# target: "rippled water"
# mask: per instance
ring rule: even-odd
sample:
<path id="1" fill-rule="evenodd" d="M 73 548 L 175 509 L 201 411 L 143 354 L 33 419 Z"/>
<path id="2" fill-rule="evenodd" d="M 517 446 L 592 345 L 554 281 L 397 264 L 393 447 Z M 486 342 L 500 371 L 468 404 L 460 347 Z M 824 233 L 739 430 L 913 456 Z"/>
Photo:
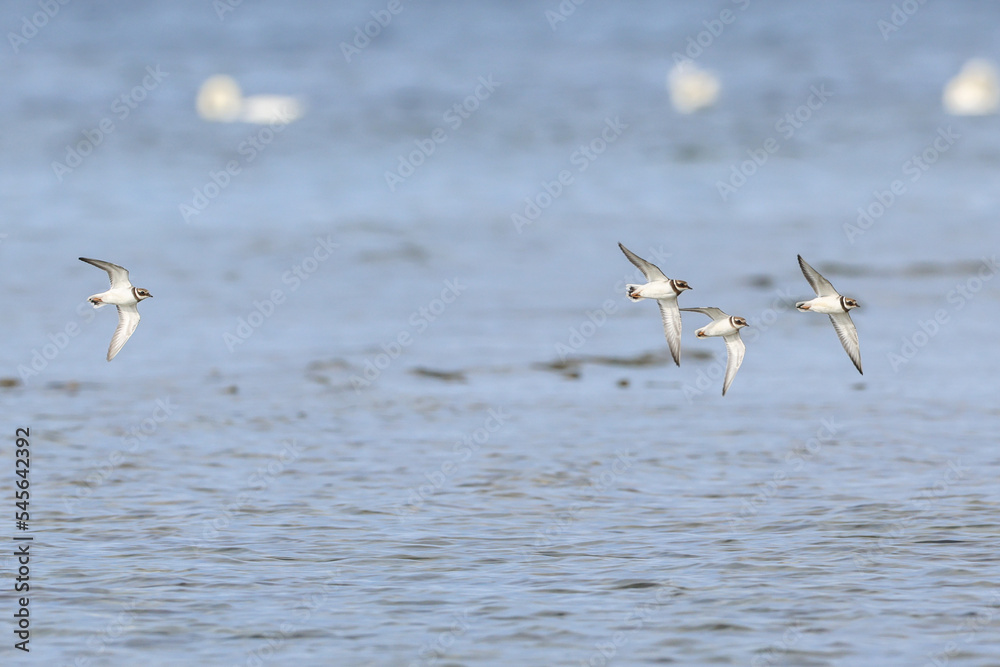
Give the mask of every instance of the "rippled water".
<path id="1" fill-rule="evenodd" d="M 557 4 L 409 2 L 348 63 L 340 46 L 387 4 L 241 3 L 219 19 L 211 2 L 66 5 L 3 62 L 3 290 L 7 299 L 1 397 L 9 428 L 32 427 L 31 654 L 47 664 L 205 664 L 486 665 L 491 664 L 994 665 L 1000 662 L 997 532 L 996 376 L 998 156 L 996 117 L 955 118 L 941 112 L 940 89 L 969 56 L 996 56 L 997 11 L 976 3 L 927 3 L 884 38 L 879 26 L 894 10 L 884 3 L 584 3 L 551 28 Z M 693 286 L 681 303 L 716 306 L 751 319 L 745 361 L 726 398 L 720 396 L 724 345 L 692 337 L 699 316 L 686 317 L 682 367 L 670 362 L 655 306 L 625 300 L 622 286 L 638 276 L 615 246 L 619 240 Z M 235 76 L 247 94 L 298 95 L 306 103 L 304 118 L 267 136 L 259 125 L 206 123 L 193 110 L 199 83 L 219 71 Z M 793 312 L 793 302 L 811 296 L 794 259 L 798 252 L 863 306 L 856 314 L 866 373 L 857 375 L 825 318 Z M 103 361 L 115 314 L 85 304 L 106 280 L 78 255 L 120 262 L 156 297 L 142 304 L 142 323 L 119 357 Z M 696 59 L 723 83 L 718 105 L 683 117 L 671 110 L 665 82 L 673 57 L 726 10 L 735 16 Z M 717 187 L 770 138 L 780 148 L 723 202 Z M 107 118 L 115 127 L 69 174 L 52 167 Z M 390 190 L 385 177 L 440 128 L 446 135 L 418 168 Z M 861 234 L 844 229 L 898 181 L 906 187 Z M 233 160 L 239 169 L 197 215 L 184 215 L 187 205 Z M 167 73 L 123 119 L 114 101 L 141 85 L 150 68 Z M 776 124 L 808 102 L 815 86 L 830 94 L 789 137 Z M 511 221 L 557 182 L 563 170 L 573 177 L 529 225 Z M 622 131 L 593 161 L 577 152 L 612 124 Z M 40 9 L 20 0 L 1 12 L 8 31 Z M 478 103 L 456 127 L 453 109 L 479 89 Z M 8 619 L 4 659 L 20 658 Z M 955 140 L 929 154 L 941 132 Z M 913 155 L 934 157 L 914 173 Z"/>

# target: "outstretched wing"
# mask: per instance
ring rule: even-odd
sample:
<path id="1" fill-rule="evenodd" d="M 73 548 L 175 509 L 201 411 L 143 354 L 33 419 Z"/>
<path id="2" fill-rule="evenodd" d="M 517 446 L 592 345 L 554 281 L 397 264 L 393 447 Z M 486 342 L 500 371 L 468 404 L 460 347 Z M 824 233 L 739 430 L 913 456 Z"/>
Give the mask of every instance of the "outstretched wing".
<path id="1" fill-rule="evenodd" d="M 829 281 L 820 274 L 812 267 L 798 254 L 798 261 L 803 274 L 818 297 L 833 296 L 839 296 L 839 294 Z"/>
<path id="2" fill-rule="evenodd" d="M 858 334 L 855 326 L 848 312 L 830 314 L 829 317 L 845 350 L 858 370 L 863 375 Z"/>
<path id="3" fill-rule="evenodd" d="M 657 302 L 660 309 L 664 328 L 664 331 L 671 353 L 676 365 L 680 366 L 681 338 L 681 332 L 682 326 L 681 317 L 675 297 L 670 299 L 658 299 Z"/>
<path id="4" fill-rule="evenodd" d="M 119 323 L 113 335 L 106 360 L 110 362 L 119 352 L 135 330 L 140 320 L 140 316 L 135 304 L 130 305 L 122 305 L 118 306 Z"/>
<path id="5" fill-rule="evenodd" d="M 685 311 L 698 312 L 709 316 L 713 321 L 728 318 L 728 315 L 718 308 L 714 307 L 699 307 L 697 308 L 683 308 L 678 310 Z"/>
<path id="6" fill-rule="evenodd" d="M 661 281 L 667 281 L 668 279 L 659 268 L 636 255 L 626 248 L 623 244 L 619 243 L 618 245 L 626 256 L 643 274 L 648 282 Z"/>
<path id="7" fill-rule="evenodd" d="M 111 288 L 125 287 L 127 288 L 132 286 L 129 280 L 129 274 L 126 269 L 118 265 L 104 261 L 80 257 L 80 260 L 100 268 L 108 273 L 110 280 Z"/>
<path id="8" fill-rule="evenodd" d="M 727 348 L 728 359 L 722 394 L 724 397 L 742 363 L 745 351 L 745 346 L 738 332 L 723 337 Z"/>

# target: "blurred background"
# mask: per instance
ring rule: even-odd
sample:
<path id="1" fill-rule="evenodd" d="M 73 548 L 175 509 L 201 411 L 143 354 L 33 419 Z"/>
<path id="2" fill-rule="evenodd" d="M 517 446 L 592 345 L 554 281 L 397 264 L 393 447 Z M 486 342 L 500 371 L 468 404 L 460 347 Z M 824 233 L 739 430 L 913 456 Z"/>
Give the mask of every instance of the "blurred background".
<path id="1" fill-rule="evenodd" d="M 53 664 L 159 664 L 613 664 L 996 664 L 996 457 L 998 177 L 997 74 L 1000 7 L 980 2 L 444 2 L 74 2 L 14 0 L 2 9 L 0 168 L 2 288 L 7 304 L 0 395 L 9 428 L 31 426 L 35 570 L 31 648 Z M 656 307 L 626 300 L 623 285 L 641 278 L 615 245 L 620 242 L 692 286 L 681 306 L 715 306 L 750 319 L 744 365 L 722 398 L 723 341 L 693 338 L 706 317 L 685 314 L 682 367 L 670 362 Z M 141 304 L 142 323 L 113 363 L 104 360 L 116 317 L 85 302 L 108 284 L 80 255 L 122 264 L 155 297 Z M 826 318 L 794 311 L 794 302 L 813 296 L 795 261 L 798 253 L 854 299 L 865 375 L 857 374 Z"/>

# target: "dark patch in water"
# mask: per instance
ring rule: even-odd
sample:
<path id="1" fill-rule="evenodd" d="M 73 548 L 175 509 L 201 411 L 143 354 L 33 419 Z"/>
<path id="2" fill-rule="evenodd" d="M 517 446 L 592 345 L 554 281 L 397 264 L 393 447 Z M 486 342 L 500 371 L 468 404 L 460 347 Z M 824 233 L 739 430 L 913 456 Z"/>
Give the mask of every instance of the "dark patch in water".
<path id="1" fill-rule="evenodd" d="M 424 367 L 417 367 L 410 370 L 412 374 L 444 381 L 455 382 L 465 382 L 466 378 L 464 372 L 460 371 L 446 371 L 426 368 Z"/>
<path id="2" fill-rule="evenodd" d="M 614 586 L 615 589 L 623 590 L 630 589 L 640 589 L 651 588 L 659 586 L 660 584 L 656 582 L 644 581 L 631 582 L 621 583 Z"/>
<path id="3" fill-rule="evenodd" d="M 955 275 L 960 276 L 974 274 L 983 267 L 983 259 L 978 260 L 964 260 L 948 262 L 917 261 L 903 267 L 892 267 L 881 269 L 874 266 L 867 266 L 837 262 L 821 262 L 813 265 L 823 274 L 828 276 L 869 277 L 895 276 L 902 277 L 919 277 L 949 275 Z"/>
<path id="4" fill-rule="evenodd" d="M 751 276 L 747 279 L 747 284 L 752 287 L 760 289 L 766 289 L 774 286 L 774 280 L 770 275 L 761 274 L 757 275 Z"/>
<path id="5" fill-rule="evenodd" d="M 649 367 L 673 365 L 673 360 L 667 351 L 654 353 L 646 352 L 629 357 L 596 355 L 575 357 L 535 363 L 533 367 L 537 369 L 556 372 L 568 378 L 575 379 L 581 377 L 582 367 L 586 364 L 590 364 L 617 367 Z M 698 350 L 684 352 L 684 357 L 702 360 L 711 360 L 716 357 L 710 352 Z M 628 387 L 631 381 L 625 377 L 617 381 L 618 387 Z"/>

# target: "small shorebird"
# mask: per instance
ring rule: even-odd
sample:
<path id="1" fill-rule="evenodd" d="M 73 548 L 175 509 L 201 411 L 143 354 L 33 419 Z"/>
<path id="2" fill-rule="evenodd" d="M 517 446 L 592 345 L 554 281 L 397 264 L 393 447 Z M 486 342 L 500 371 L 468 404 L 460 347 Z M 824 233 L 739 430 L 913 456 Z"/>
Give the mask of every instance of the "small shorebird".
<path id="1" fill-rule="evenodd" d="M 863 375 L 858 334 L 855 326 L 849 314 L 850 309 L 861 307 L 855 299 L 843 296 L 836 291 L 832 284 L 807 263 L 799 254 L 798 262 L 805 277 L 817 295 L 815 299 L 796 303 L 796 308 L 801 311 L 810 311 L 828 315 L 844 348 L 859 372 Z"/>
<path id="2" fill-rule="evenodd" d="M 152 297 L 148 290 L 131 286 L 127 269 L 113 263 L 80 257 L 80 260 L 95 266 L 107 272 L 110 279 L 111 289 L 105 292 L 87 297 L 96 309 L 108 304 L 117 306 L 119 322 L 111 341 L 107 356 L 109 362 L 116 356 L 135 330 L 140 320 L 137 305 L 143 299 Z"/>
<path id="3" fill-rule="evenodd" d="M 677 297 L 682 291 L 692 289 L 685 281 L 668 279 L 659 268 L 634 254 L 619 242 L 619 246 L 628 259 L 642 272 L 648 282 L 644 285 L 626 284 L 627 296 L 634 301 L 644 298 L 656 299 L 660 309 L 666 338 L 675 364 L 680 365 L 681 317 L 677 303 Z"/>
<path id="4" fill-rule="evenodd" d="M 722 395 L 725 395 L 743 361 L 745 350 L 745 346 L 739 333 L 740 329 L 748 326 L 747 322 L 743 317 L 726 315 L 720 308 L 711 307 L 703 307 L 699 308 L 685 308 L 679 310 L 703 313 L 711 318 L 712 322 L 696 331 L 696 336 L 700 338 L 713 337 L 723 337 L 727 348 L 727 364 Z"/>

